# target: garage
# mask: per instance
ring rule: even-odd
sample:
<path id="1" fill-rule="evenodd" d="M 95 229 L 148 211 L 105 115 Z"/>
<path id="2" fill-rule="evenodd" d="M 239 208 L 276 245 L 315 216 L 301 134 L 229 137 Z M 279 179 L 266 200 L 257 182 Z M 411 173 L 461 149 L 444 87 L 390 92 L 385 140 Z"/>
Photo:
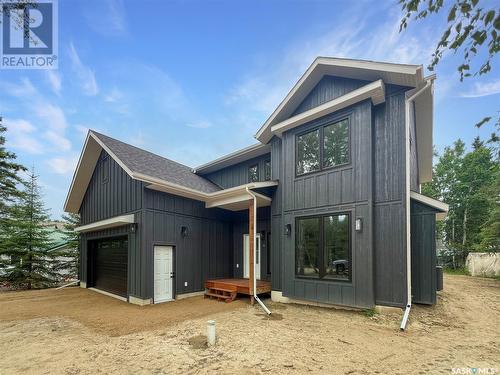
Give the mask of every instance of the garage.
<path id="1" fill-rule="evenodd" d="M 90 256 L 89 263 L 91 286 L 92 287 L 127 298 L 127 280 L 128 258 L 128 240 L 126 235 L 121 237 L 116 237 L 89 241 L 88 246 Z"/>

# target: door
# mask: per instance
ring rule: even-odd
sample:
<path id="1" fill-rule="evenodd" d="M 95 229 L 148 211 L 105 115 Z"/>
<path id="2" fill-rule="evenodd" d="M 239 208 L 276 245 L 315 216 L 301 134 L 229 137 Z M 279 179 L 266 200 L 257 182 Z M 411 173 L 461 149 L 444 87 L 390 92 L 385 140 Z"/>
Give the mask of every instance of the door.
<path id="1" fill-rule="evenodd" d="M 174 278 L 173 259 L 173 248 L 170 246 L 154 246 L 154 303 L 164 302 L 173 300 L 173 282 Z"/>
<path id="2" fill-rule="evenodd" d="M 91 250 L 91 286 L 126 298 L 127 296 L 127 280 L 128 258 L 128 244 L 127 237 L 116 237 L 88 242 Z"/>
<path id="3" fill-rule="evenodd" d="M 260 267 L 261 259 L 261 241 L 260 234 L 256 234 L 256 245 L 255 264 L 255 268 L 254 272 L 255 272 L 256 279 L 260 280 L 261 276 L 261 265 Z M 249 237 L 248 233 L 243 235 L 244 270 L 244 278 L 249 278 Z"/>

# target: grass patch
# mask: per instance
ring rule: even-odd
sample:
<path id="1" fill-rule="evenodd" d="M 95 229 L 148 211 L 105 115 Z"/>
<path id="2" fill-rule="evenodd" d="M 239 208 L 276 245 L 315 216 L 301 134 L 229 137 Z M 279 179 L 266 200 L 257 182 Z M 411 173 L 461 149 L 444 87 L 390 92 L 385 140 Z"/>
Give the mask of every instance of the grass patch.
<path id="1" fill-rule="evenodd" d="M 371 308 L 373 309 L 366 309 L 362 311 L 364 316 L 369 317 L 373 317 L 378 313 L 374 310 L 376 309 Z"/>
<path id="2" fill-rule="evenodd" d="M 445 268 L 447 267 L 443 268 L 443 272 L 447 274 L 456 275 L 463 275 L 470 276 L 469 272 L 468 271 L 465 267 L 455 268 L 457 269 L 449 268 Z"/>

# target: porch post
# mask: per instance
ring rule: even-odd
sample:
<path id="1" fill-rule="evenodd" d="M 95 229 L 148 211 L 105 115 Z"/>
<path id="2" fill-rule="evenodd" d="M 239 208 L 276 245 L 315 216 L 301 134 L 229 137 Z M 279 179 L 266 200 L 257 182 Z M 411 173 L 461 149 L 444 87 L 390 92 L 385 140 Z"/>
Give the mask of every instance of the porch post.
<path id="1" fill-rule="evenodd" d="M 250 299 L 252 306 L 254 303 L 253 289 L 254 277 L 254 245 L 255 239 L 254 234 L 255 236 L 254 225 L 254 200 L 250 198 L 249 203 L 249 278 L 248 283 L 249 281 L 249 287 Z"/>

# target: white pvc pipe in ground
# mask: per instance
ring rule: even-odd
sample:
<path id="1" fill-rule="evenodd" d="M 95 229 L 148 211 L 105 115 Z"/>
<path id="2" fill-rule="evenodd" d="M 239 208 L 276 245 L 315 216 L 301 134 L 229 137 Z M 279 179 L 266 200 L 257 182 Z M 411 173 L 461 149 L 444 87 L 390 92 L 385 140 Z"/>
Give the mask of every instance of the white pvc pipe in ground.
<path id="1" fill-rule="evenodd" d="M 209 320 L 207 323 L 207 345 L 210 346 L 214 346 L 216 342 L 216 322 L 213 320 Z"/>

